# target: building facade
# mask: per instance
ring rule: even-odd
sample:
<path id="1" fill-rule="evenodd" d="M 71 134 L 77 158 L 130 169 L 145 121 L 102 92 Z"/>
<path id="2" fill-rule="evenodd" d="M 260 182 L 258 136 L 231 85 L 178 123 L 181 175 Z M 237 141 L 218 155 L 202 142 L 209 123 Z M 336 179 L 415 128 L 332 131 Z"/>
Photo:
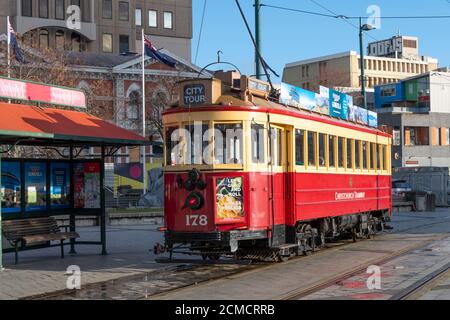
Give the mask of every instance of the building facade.
<path id="1" fill-rule="evenodd" d="M 392 163 L 394 167 L 450 167 L 450 72 L 432 72 L 406 79 L 398 83 L 379 86 L 375 88 L 375 98 L 379 124 L 393 135 L 393 156 Z"/>
<path id="2" fill-rule="evenodd" d="M 187 61 L 191 61 L 192 19 L 192 0 L 6 0 L 0 10 L 0 33 L 6 33 L 6 17 L 10 16 L 14 29 L 23 39 L 24 45 L 29 47 L 52 48 L 70 51 L 120 54 L 127 52 L 142 52 L 141 31 L 143 27 L 146 34 L 150 35 L 156 47 L 167 49 Z M 80 24 L 75 23 L 78 15 Z"/>
<path id="3" fill-rule="evenodd" d="M 364 56 L 365 75 L 366 87 L 370 89 L 378 85 L 383 84 L 396 82 L 405 78 L 431 71 L 438 68 L 438 60 L 432 58 L 419 55 L 418 39 L 413 37 L 394 37 L 394 38 L 379 42 L 369 44 L 368 49 L 368 55 Z M 320 86 L 340 88 L 352 88 L 360 90 L 361 86 L 361 78 L 360 55 L 354 51 L 350 51 L 331 55 L 299 61 L 287 64 L 284 69 L 283 78 L 284 82 L 310 90 L 318 92 Z"/>

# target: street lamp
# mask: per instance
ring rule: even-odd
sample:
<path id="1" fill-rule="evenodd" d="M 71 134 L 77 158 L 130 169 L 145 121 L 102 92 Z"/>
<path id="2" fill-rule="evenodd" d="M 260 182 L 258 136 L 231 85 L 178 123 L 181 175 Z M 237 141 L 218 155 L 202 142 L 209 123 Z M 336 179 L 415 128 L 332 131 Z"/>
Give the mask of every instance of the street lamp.
<path id="1" fill-rule="evenodd" d="M 363 38 L 363 32 L 370 31 L 376 29 L 376 27 L 372 25 L 368 24 L 362 24 L 362 19 L 360 16 L 359 21 L 360 22 L 359 29 L 360 51 L 360 58 L 361 80 L 361 91 L 363 99 L 363 107 L 367 109 L 366 93 L 365 82 L 365 72 L 364 59 Z"/>

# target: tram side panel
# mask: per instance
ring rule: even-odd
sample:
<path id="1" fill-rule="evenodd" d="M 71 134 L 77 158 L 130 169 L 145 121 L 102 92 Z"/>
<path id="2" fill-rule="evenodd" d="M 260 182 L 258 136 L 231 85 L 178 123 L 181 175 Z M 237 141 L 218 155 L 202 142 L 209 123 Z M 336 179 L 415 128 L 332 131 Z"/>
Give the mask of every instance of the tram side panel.
<path id="1" fill-rule="evenodd" d="M 295 183 L 296 187 L 295 196 L 295 212 L 297 221 L 302 221 L 368 212 L 390 210 L 390 176 L 363 175 L 329 174 L 305 173 L 297 173 L 295 176 Z"/>

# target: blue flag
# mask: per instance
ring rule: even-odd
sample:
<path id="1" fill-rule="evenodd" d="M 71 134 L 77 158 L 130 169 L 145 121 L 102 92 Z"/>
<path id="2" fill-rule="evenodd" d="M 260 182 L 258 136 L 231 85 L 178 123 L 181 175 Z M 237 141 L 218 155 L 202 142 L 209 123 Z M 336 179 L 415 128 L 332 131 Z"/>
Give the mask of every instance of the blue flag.
<path id="1" fill-rule="evenodd" d="M 17 41 L 17 40 L 14 29 L 13 29 L 8 17 L 8 45 L 11 45 L 15 55 L 17 61 L 24 64 L 27 63 L 25 59 L 22 51 Z"/>
<path id="2" fill-rule="evenodd" d="M 163 53 L 158 51 L 153 45 L 148 36 L 144 36 L 145 50 L 145 54 L 161 62 L 170 67 L 175 68 L 177 63 L 177 62 L 167 55 Z"/>

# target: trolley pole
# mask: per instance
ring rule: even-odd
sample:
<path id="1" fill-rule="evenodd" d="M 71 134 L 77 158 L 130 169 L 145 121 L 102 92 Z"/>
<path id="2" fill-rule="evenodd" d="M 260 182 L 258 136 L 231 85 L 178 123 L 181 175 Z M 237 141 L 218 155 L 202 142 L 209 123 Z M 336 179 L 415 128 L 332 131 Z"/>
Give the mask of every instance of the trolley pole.
<path id="1" fill-rule="evenodd" d="M 261 7 L 260 0 L 255 0 L 255 5 L 254 3 L 255 11 L 255 42 L 256 40 L 257 51 L 261 52 L 261 41 L 260 26 L 261 28 L 260 21 L 260 11 Z M 261 79 L 261 60 L 259 56 L 258 52 L 255 52 L 255 72 L 257 79 Z"/>

